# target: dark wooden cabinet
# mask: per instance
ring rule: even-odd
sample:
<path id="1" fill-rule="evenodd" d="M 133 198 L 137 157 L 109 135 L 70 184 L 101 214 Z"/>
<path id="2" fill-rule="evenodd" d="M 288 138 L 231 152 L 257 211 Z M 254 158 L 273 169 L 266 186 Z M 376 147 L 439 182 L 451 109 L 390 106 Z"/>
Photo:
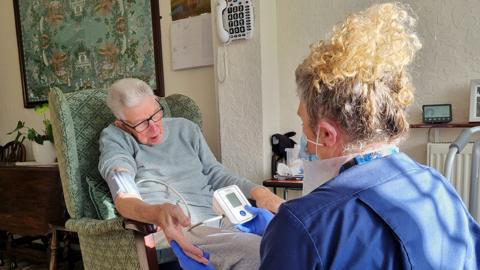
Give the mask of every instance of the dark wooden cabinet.
<path id="1" fill-rule="evenodd" d="M 57 230 L 63 228 L 67 216 L 64 203 L 60 178 L 57 165 L 41 166 L 30 165 L 28 166 L 17 166 L 12 163 L 0 163 L 0 230 L 12 234 L 24 236 L 44 236 L 48 235 L 50 243 L 49 257 L 50 261 L 50 269 L 56 268 L 55 261 L 55 252 L 57 244 Z M 18 256 L 17 252 L 11 248 L 11 244 L 7 242 L 7 254 Z"/>

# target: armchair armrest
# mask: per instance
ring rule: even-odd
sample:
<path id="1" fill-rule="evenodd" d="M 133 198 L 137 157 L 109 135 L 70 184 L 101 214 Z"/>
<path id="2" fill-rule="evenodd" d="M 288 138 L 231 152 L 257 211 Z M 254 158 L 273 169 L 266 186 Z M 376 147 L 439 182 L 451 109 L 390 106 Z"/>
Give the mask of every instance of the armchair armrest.
<path id="1" fill-rule="evenodd" d="M 86 234 L 92 236 L 106 234 L 113 232 L 119 232 L 129 230 L 133 231 L 136 250 L 140 265 L 140 269 L 144 270 L 149 269 L 157 269 L 157 256 L 155 247 L 155 243 L 152 232 L 156 232 L 156 228 L 154 225 L 126 219 L 122 217 L 106 220 L 101 220 L 89 218 L 71 219 L 67 220 L 65 226 L 68 230 L 76 232 L 80 234 Z"/>
<path id="2" fill-rule="evenodd" d="M 126 230 L 123 226 L 123 218 L 120 217 L 112 219 L 106 220 L 101 220 L 89 218 L 72 219 L 72 218 L 66 221 L 65 226 L 68 230 L 79 233 L 93 235 Z"/>
<path id="3" fill-rule="evenodd" d="M 141 222 L 129 219 L 124 219 L 123 223 L 123 227 L 128 230 L 132 230 L 140 233 L 144 235 L 146 235 L 157 232 L 157 229 L 155 225 Z"/>
<path id="4" fill-rule="evenodd" d="M 124 219 L 123 226 L 125 229 L 133 231 L 134 235 L 136 248 L 139 259 L 140 267 L 142 269 L 156 269 L 158 263 L 157 260 L 157 256 L 155 242 L 153 234 L 157 231 L 156 225 L 141 222 L 129 219 Z"/>
<path id="5" fill-rule="evenodd" d="M 117 217 L 117 218 L 106 220 L 101 220 L 89 218 L 71 219 L 67 220 L 65 226 L 68 230 L 73 231 L 78 233 L 89 234 L 100 234 L 117 231 L 130 230 L 146 235 L 157 232 L 156 226 L 152 224 L 148 224 L 128 219 L 124 219 L 123 217 Z"/>

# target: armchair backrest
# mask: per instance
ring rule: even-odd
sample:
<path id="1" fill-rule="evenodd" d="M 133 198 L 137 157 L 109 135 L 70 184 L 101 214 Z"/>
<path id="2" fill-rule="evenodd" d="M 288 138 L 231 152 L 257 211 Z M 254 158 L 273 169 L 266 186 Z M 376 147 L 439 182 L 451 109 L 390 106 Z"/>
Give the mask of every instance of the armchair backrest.
<path id="1" fill-rule="evenodd" d="M 200 111 L 198 106 L 191 98 L 181 94 L 173 94 L 166 97 L 165 100 L 168 105 L 169 110 L 172 117 L 179 117 L 187 119 L 197 124 L 201 129 L 203 125 L 202 118 Z"/>
<path id="2" fill-rule="evenodd" d="M 89 195 L 86 177 L 97 179 L 101 179 L 98 169 L 99 149 L 98 141 L 101 131 L 116 119 L 106 105 L 106 91 L 97 89 L 80 91 L 69 93 L 64 93 L 59 89 L 52 89 L 49 94 L 50 111 L 58 163 L 66 205 L 71 218 L 80 218 L 84 217 L 97 218 L 97 214 Z M 197 105 L 188 97 L 181 95 L 174 95 L 174 97 L 161 98 L 160 102 L 164 108 L 164 117 L 172 117 L 170 110 L 170 103 L 175 109 L 176 115 L 183 117 L 190 115 L 190 119 L 201 126 L 201 114 Z"/>

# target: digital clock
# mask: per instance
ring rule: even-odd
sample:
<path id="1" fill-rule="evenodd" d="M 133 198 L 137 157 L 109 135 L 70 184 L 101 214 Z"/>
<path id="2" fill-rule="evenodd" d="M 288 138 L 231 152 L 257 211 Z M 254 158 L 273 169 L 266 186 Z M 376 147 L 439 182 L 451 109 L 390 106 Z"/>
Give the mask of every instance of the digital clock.
<path id="1" fill-rule="evenodd" d="M 452 115 L 451 104 L 432 104 L 430 105 L 423 105 L 422 110 L 423 108 L 423 122 L 426 123 L 447 123 L 451 121 L 452 121 Z"/>

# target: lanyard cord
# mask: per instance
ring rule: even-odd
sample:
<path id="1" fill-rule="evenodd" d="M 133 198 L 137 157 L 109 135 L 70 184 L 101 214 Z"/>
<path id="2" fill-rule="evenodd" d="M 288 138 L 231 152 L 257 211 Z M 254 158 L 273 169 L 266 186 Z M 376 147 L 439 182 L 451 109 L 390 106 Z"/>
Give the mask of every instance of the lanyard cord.
<path id="1" fill-rule="evenodd" d="M 341 173 L 348 169 L 357 165 L 362 165 L 376 159 L 379 159 L 399 152 L 399 151 L 398 147 L 390 147 L 384 150 L 378 151 L 377 151 L 357 156 L 352 159 L 348 161 L 343 165 L 341 167 L 339 171 L 339 173 Z"/>

